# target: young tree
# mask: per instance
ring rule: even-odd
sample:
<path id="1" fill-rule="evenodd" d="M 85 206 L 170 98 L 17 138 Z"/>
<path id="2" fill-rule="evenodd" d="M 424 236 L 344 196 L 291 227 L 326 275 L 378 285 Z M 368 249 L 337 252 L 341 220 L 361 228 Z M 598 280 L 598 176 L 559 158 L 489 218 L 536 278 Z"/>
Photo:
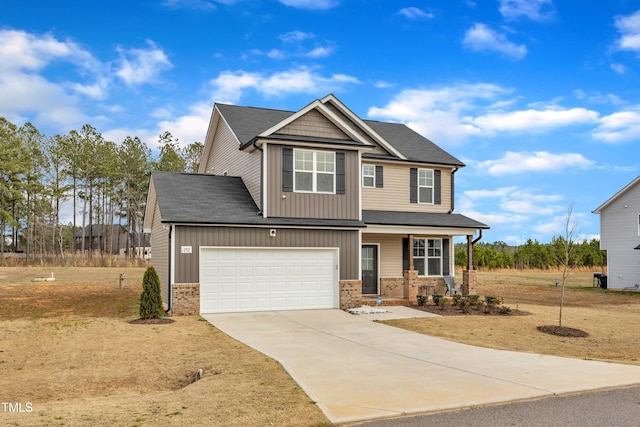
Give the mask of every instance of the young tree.
<path id="1" fill-rule="evenodd" d="M 143 291 L 141 295 L 139 312 L 141 319 L 151 319 L 158 318 L 163 314 L 162 299 L 160 285 L 160 280 L 158 274 L 153 266 L 149 266 L 146 270 L 143 279 Z"/>
<path id="2" fill-rule="evenodd" d="M 183 151 L 183 157 L 185 161 L 186 166 L 184 171 L 191 173 L 197 173 L 198 171 L 201 158 L 204 146 L 201 142 L 193 142 L 186 147 Z"/>
<path id="3" fill-rule="evenodd" d="M 578 223 L 572 219 L 573 205 L 570 205 L 563 222 L 563 235 L 557 238 L 562 242 L 562 251 L 560 255 L 560 263 L 562 267 L 562 275 L 561 292 L 559 318 L 559 327 L 562 327 L 562 320 L 564 297 L 566 280 L 569 274 L 569 269 L 575 244 L 574 240 Z"/>
<path id="4" fill-rule="evenodd" d="M 157 164 L 156 169 L 160 171 L 173 172 L 184 172 L 186 168 L 186 163 L 181 154 L 181 150 L 177 139 L 174 139 L 170 132 L 167 131 L 159 136 L 160 152 L 160 156 Z"/>

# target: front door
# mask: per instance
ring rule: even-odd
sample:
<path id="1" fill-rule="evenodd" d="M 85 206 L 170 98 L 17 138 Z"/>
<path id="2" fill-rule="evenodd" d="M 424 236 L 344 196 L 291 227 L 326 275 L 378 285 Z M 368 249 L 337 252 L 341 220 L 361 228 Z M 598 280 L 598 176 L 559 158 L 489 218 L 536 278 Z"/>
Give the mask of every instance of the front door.
<path id="1" fill-rule="evenodd" d="M 363 245 L 361 252 L 362 276 L 362 294 L 378 294 L 378 245 Z"/>

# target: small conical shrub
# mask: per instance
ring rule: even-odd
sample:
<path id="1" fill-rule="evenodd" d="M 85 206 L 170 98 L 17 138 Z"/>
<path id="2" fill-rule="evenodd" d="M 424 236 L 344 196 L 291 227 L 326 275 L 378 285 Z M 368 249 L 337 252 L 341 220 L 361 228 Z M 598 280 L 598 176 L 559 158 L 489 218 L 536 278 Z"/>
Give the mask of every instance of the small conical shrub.
<path id="1" fill-rule="evenodd" d="M 160 317 L 163 313 L 160 280 L 158 275 L 154 267 L 151 266 L 146 269 L 143 279 L 143 291 L 140 300 L 140 308 L 139 312 L 142 319 L 151 319 Z"/>

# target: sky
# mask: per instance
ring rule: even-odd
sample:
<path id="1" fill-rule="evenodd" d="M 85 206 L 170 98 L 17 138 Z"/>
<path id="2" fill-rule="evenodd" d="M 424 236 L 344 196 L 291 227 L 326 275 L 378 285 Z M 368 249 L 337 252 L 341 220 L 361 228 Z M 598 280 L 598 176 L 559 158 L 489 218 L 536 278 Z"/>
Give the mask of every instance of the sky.
<path id="1" fill-rule="evenodd" d="M 160 133 L 168 130 L 184 146 L 195 141 L 203 142 L 214 102 L 282 109 L 297 110 L 331 92 L 363 119 L 405 123 L 465 163 L 456 174 L 455 211 L 490 225 L 482 240 L 520 245 L 530 238 L 544 243 L 561 234 L 570 208 L 579 240 L 599 237 L 599 216 L 591 212 L 640 174 L 640 0 L 616 0 L 214 0 L 60 1 L 0 0 L 0 116 L 19 126 L 28 121 L 46 135 L 64 134 L 90 123 L 107 139 L 119 143 L 127 136 L 137 136 L 156 150 Z"/>

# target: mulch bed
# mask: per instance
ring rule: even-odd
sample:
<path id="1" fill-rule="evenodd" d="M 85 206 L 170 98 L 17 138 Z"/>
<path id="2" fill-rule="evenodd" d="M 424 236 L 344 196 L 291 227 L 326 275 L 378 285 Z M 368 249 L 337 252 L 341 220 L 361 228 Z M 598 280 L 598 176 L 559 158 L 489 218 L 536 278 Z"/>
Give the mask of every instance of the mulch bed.
<path id="1" fill-rule="evenodd" d="M 563 326 L 553 325 L 547 325 L 545 326 L 538 326 L 537 330 L 541 332 L 562 337 L 579 338 L 587 337 L 589 334 L 586 332 L 579 329 L 572 328 Z"/>
<path id="2" fill-rule="evenodd" d="M 494 308 L 486 313 L 484 307 L 469 307 L 469 313 L 464 313 L 459 307 L 451 305 L 446 307 L 442 307 L 431 304 L 427 304 L 423 306 L 411 305 L 411 308 L 424 311 L 443 316 L 471 316 L 475 315 L 492 316 L 521 316 L 531 314 L 525 311 L 511 308 L 508 312 L 500 312 L 498 308 Z"/>
<path id="3" fill-rule="evenodd" d="M 136 324 L 168 324 L 173 323 L 176 321 L 174 320 L 169 318 L 163 317 L 162 318 L 144 319 L 141 318 L 132 320 L 127 323 Z"/>

